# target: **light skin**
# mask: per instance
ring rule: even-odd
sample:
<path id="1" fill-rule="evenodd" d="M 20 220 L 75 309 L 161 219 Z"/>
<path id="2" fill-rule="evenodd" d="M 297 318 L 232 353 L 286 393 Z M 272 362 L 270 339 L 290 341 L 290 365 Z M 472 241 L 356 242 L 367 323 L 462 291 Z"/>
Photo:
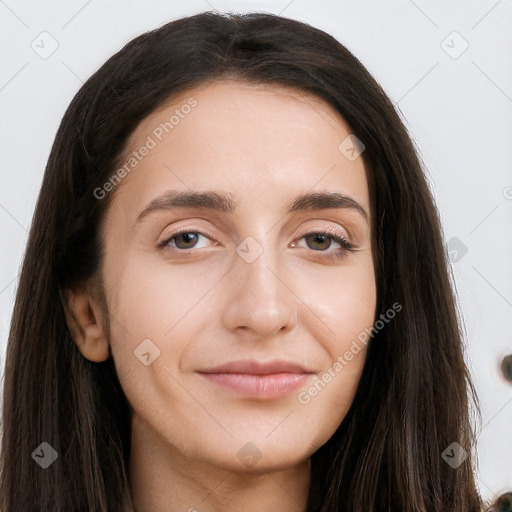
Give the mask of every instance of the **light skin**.
<path id="1" fill-rule="evenodd" d="M 332 107 L 314 96 L 288 88 L 224 81 L 209 83 L 188 91 L 142 121 L 129 141 L 128 152 L 138 150 L 151 135 L 157 143 L 120 184 L 103 225 L 105 249 L 102 271 L 110 324 L 108 333 L 103 310 L 94 294 L 75 289 L 69 298 L 70 315 L 68 321 L 82 355 L 95 362 L 109 358 L 109 343 L 123 390 L 133 411 L 130 474 L 134 502 L 138 512 L 196 511 L 200 512 L 280 510 L 284 512 L 304 512 L 310 479 L 310 456 L 335 433 L 351 405 L 367 353 L 362 350 L 306 404 L 300 403 L 297 397 L 316 381 L 312 375 L 302 387 L 273 400 L 249 398 L 210 382 L 196 371 L 241 359 L 263 361 L 283 359 L 299 363 L 320 377 L 375 319 L 376 285 L 371 246 L 370 202 L 363 158 L 350 159 L 337 147 L 352 131 Z M 193 207 L 154 210 L 136 220 L 151 201 L 169 190 L 184 192 L 213 190 L 231 194 L 237 205 L 232 213 Z M 286 212 L 290 201 L 299 194 L 328 191 L 348 196 L 360 205 L 368 217 L 353 207 Z M 198 104 L 158 141 L 153 131 L 193 96 Z M 345 238 L 356 250 L 341 253 L 342 245 L 330 237 L 321 240 L 308 232 L 327 232 Z M 189 235 L 172 238 L 163 249 L 156 246 L 183 227 Z M 149 339 L 143 347 L 151 364 L 145 365 L 136 354 L 142 341 Z M 329 259 L 335 252 L 343 255 L 338 261 Z M 250 263 L 242 255 L 258 255 Z"/>

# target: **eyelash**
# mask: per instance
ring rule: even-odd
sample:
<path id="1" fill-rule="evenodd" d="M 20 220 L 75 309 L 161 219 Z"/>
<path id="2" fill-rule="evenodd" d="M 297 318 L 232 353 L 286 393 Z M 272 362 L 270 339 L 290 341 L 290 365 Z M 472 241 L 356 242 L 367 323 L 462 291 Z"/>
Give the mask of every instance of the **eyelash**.
<path id="1" fill-rule="evenodd" d="M 338 261 L 344 258 L 347 254 L 347 252 L 354 252 L 355 248 L 344 238 L 329 232 L 330 231 L 311 231 L 306 233 L 300 238 L 296 240 L 302 240 L 302 239 L 312 235 L 318 235 L 325 236 L 340 244 L 341 248 L 331 252 L 318 250 L 313 252 L 325 253 L 321 257 L 331 261 Z M 179 249 L 171 249 L 168 245 L 170 241 L 185 233 L 190 233 L 202 235 L 211 240 L 210 237 L 198 231 L 187 229 L 183 229 L 175 232 L 165 239 L 157 244 L 157 248 L 164 250 L 176 250 L 187 255 L 194 251 L 192 249 L 188 251 Z"/>

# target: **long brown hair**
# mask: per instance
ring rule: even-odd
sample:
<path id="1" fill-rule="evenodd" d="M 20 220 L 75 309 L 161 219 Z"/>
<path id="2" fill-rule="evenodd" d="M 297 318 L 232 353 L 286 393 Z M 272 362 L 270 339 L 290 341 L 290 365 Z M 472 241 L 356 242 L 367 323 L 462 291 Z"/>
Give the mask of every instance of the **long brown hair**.
<path id="1" fill-rule="evenodd" d="M 371 338 L 363 371 L 352 406 L 334 436 L 312 455 L 312 478 L 307 511 L 401 512 L 479 511 L 483 507 L 474 482 L 474 434 L 470 420 L 470 397 L 476 413 L 480 413 L 477 397 L 464 361 L 461 320 L 456 305 L 439 216 L 415 148 L 390 99 L 357 58 L 333 37 L 305 23 L 271 14 L 254 13 L 239 15 L 207 12 L 179 19 L 133 39 L 93 74 L 74 97 L 59 127 L 44 174 L 21 271 L 8 343 L 3 395 L 0 491 L 0 506 L 3 512 L 133 511 L 128 470 L 130 451 L 130 408 L 117 377 L 112 357 L 99 364 L 82 357 L 68 329 L 60 294 L 100 273 L 103 249 L 99 237 L 100 225 L 112 196 L 99 200 L 93 192 L 110 178 L 118 166 L 130 136 L 142 119 L 177 95 L 209 80 L 236 79 L 250 83 L 292 87 L 321 97 L 341 115 L 365 146 L 363 156 L 367 172 L 373 218 L 372 243 L 377 274 L 377 317 L 397 301 L 404 309 Z M 454 442 L 469 456 L 455 469 L 441 455 Z M 59 458 L 44 470 L 35 461 L 34 451 L 48 449 L 47 443 Z"/>

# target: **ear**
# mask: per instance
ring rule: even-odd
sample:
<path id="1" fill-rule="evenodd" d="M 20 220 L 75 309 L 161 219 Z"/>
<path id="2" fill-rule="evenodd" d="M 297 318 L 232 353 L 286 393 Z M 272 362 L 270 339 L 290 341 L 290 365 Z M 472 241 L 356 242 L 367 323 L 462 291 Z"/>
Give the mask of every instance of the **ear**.
<path id="1" fill-rule="evenodd" d="M 80 286 L 73 290 L 61 290 L 61 298 L 64 308 L 67 323 L 71 333 L 82 355 L 89 360 L 95 362 L 101 362 L 106 360 L 110 357 L 108 334 L 106 330 L 106 313 L 98 301 L 93 298 L 90 290 L 83 286 Z"/>

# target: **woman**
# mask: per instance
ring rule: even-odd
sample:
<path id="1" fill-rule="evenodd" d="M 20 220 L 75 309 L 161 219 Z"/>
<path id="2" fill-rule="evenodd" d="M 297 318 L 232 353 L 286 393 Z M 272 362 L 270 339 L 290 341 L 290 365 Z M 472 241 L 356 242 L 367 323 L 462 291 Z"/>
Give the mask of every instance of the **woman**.
<path id="1" fill-rule="evenodd" d="M 469 418 L 468 392 L 479 406 L 463 357 L 461 338 L 439 218 L 415 149 L 390 100 L 360 62 L 334 38 L 304 23 L 269 14 L 224 15 L 208 12 L 176 20 L 133 40 L 106 62 L 80 89 L 63 118 L 46 169 L 20 277 L 7 352 L 4 388 L 0 506 L 6 511 L 93 511 L 243 510 L 254 511 L 479 511 L 483 505 L 475 485 L 472 450 L 475 441 Z"/>

